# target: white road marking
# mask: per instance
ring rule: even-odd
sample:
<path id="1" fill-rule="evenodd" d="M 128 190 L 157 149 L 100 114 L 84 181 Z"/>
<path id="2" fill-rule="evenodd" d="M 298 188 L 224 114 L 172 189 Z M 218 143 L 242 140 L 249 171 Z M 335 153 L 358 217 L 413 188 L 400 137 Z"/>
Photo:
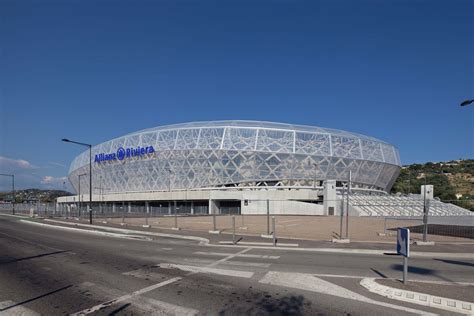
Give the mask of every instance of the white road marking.
<path id="1" fill-rule="evenodd" d="M 135 270 L 122 273 L 122 275 L 132 276 L 137 278 L 142 279 L 156 280 L 163 279 L 163 274 L 162 274 L 147 270 L 137 269 L 139 270 Z"/>
<path id="2" fill-rule="evenodd" d="M 149 286 L 137 291 L 119 297 L 97 305 L 87 309 L 72 314 L 72 316 L 81 315 L 85 315 L 93 313 L 99 310 L 120 302 L 133 298 L 156 289 L 178 281 L 182 279 L 181 277 L 177 277 L 161 282 L 157 284 Z M 216 261 L 208 265 L 209 268 L 224 262 L 235 257 L 251 250 L 251 248 L 246 248 L 241 251 L 234 254 L 230 254 L 230 255 L 222 259 Z M 200 272 L 194 272 L 194 271 L 187 274 L 187 276 Z"/>
<path id="3" fill-rule="evenodd" d="M 222 259 L 215 261 L 213 264 L 209 265 L 210 267 L 215 266 L 226 261 L 231 259 L 235 257 L 237 257 L 253 249 L 249 248 L 247 248 L 241 251 L 230 255 Z"/>
<path id="4" fill-rule="evenodd" d="M 170 269 L 177 269 L 190 272 L 197 273 L 207 273 L 228 276 L 246 278 L 251 278 L 254 274 L 253 272 L 234 270 L 223 269 L 210 267 L 209 266 L 205 267 L 187 265 L 173 264 L 168 264 L 165 263 L 157 265 L 161 268 Z"/>
<path id="5" fill-rule="evenodd" d="M 436 315 L 424 311 L 386 303 L 374 300 L 327 281 L 321 279 L 316 277 L 311 274 L 303 273 L 282 272 L 270 271 L 258 282 L 261 283 L 293 288 L 320 293 L 357 301 L 390 308 L 407 312 L 424 315 Z"/>
<path id="6" fill-rule="evenodd" d="M 111 300 L 81 311 L 71 314 L 72 316 L 85 315 L 89 314 L 94 313 L 102 309 L 112 305 L 126 300 L 130 300 L 132 298 L 151 291 L 156 289 L 178 281 L 182 279 L 181 277 L 177 277 L 170 279 L 144 288 Z"/>
<path id="7" fill-rule="evenodd" d="M 132 298 L 131 302 L 146 314 L 151 315 L 157 316 L 161 315 L 166 316 L 172 315 L 183 316 L 190 316 L 195 315 L 199 313 L 199 311 L 194 309 L 176 305 L 142 296 Z"/>
<path id="8" fill-rule="evenodd" d="M 280 247 L 266 246 L 250 246 L 248 245 L 244 246 L 241 241 L 240 243 L 235 245 L 231 244 L 233 242 L 225 242 L 218 244 L 207 244 L 206 247 L 231 248 L 244 248 L 257 249 L 286 251 L 326 253 L 336 253 L 344 255 L 346 254 L 350 255 L 353 254 L 383 256 L 387 253 L 394 253 L 394 250 L 384 250 L 362 249 L 334 248 L 318 248 L 286 247 L 278 246 Z M 448 258 L 467 259 L 474 260 L 474 253 L 448 253 L 426 252 L 411 252 L 410 255 L 412 257 L 435 258 Z"/>
<path id="9" fill-rule="evenodd" d="M 6 300 L 8 301 L 4 301 L 0 302 L 0 315 L 13 315 L 30 316 L 34 316 L 39 315 L 41 314 L 35 312 L 32 310 L 20 305 L 16 306 L 14 306 L 14 305 L 18 304 L 10 300 Z M 15 307 L 10 307 L 13 306 Z"/>
<path id="10" fill-rule="evenodd" d="M 267 242 L 245 242 L 241 241 L 237 243 L 240 245 L 243 245 L 248 246 L 246 245 L 253 246 L 269 246 L 269 245 L 273 246 L 273 243 Z M 277 243 L 278 246 L 285 247 L 299 247 L 299 244 L 295 243 Z M 219 244 L 233 244 L 233 242 L 231 241 L 219 241 Z"/>
<path id="11" fill-rule="evenodd" d="M 250 258 L 269 259 L 278 259 L 281 257 L 279 256 L 264 255 L 248 254 L 240 254 L 242 255 L 238 255 L 238 257 Z M 211 252 L 203 252 L 197 251 L 199 252 L 194 252 L 194 254 L 199 255 L 218 256 L 228 256 L 232 254 L 232 253 Z"/>
<path id="12" fill-rule="evenodd" d="M 359 283 L 371 292 L 393 299 L 425 306 L 432 307 L 463 314 L 472 315 L 474 307 L 474 303 L 436 296 L 418 292 L 410 291 L 394 288 L 377 283 L 373 278 L 365 278 Z"/>
<path id="13" fill-rule="evenodd" d="M 228 260 L 218 265 L 227 265 L 238 266 L 253 267 L 257 267 L 266 268 L 270 267 L 270 264 L 266 263 L 254 262 L 248 262 L 242 261 Z M 212 263 L 213 261 L 208 259 L 188 258 L 187 258 L 183 260 L 191 264 L 202 265 L 208 265 Z"/>
<path id="14" fill-rule="evenodd" d="M 162 248 L 162 250 L 170 251 L 174 249 L 172 248 Z"/>

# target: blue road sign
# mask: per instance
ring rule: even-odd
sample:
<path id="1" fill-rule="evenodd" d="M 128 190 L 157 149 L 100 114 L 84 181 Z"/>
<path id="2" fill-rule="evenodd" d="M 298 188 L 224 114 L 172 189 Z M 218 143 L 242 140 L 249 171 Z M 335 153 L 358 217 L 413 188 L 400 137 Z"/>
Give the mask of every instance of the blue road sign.
<path id="1" fill-rule="evenodd" d="M 397 253 L 405 257 L 409 257 L 410 248 L 410 230 L 407 228 L 398 228 L 397 233 Z"/>

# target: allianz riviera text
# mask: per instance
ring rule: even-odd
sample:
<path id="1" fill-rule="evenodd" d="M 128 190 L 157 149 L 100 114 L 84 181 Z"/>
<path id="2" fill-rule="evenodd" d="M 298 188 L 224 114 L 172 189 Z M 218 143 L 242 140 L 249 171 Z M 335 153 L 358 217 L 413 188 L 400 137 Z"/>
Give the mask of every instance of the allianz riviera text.
<path id="1" fill-rule="evenodd" d="M 135 148 L 128 148 L 124 149 L 123 147 L 118 148 L 118 150 L 114 153 L 104 154 L 106 153 L 96 154 L 94 162 L 99 163 L 109 161 L 114 161 L 118 160 L 121 161 L 127 158 L 134 157 L 138 157 L 154 153 L 155 151 L 153 146 L 141 147 L 139 146 Z"/>

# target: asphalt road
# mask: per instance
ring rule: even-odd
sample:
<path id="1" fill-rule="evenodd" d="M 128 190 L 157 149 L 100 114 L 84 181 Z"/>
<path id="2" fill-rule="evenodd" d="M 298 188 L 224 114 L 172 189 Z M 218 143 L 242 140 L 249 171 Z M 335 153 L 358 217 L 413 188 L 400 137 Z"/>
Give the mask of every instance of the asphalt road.
<path id="1" fill-rule="evenodd" d="M 424 312 L 449 314 L 440 310 L 391 300 L 369 292 L 359 285 L 360 277 L 401 277 L 401 258 L 394 256 L 372 256 L 352 254 L 332 254 L 215 246 L 203 246 L 193 241 L 165 238 L 142 239 L 138 240 L 56 229 L 24 223 L 15 218 L 0 216 L 0 314 L 51 315 L 80 313 L 98 315 L 139 315 L 144 314 L 167 315 L 300 315 L 382 315 L 414 314 Z M 473 264 L 451 260 L 411 259 L 410 279 L 449 282 L 474 282 Z"/>

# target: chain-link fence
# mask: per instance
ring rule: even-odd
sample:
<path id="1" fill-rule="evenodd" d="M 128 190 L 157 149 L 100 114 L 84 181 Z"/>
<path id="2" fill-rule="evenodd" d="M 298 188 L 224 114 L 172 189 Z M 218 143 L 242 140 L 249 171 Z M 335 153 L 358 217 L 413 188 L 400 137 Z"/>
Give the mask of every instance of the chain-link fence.
<path id="1" fill-rule="evenodd" d="M 92 208 L 93 220 L 97 223 L 105 222 L 113 225 L 150 226 L 156 228 L 176 228 L 199 231 L 218 230 L 225 233 L 233 231 L 232 216 L 236 219 L 236 231 L 242 235 L 271 235 L 273 231 L 271 223 L 273 215 L 276 221 L 275 227 L 280 237 L 320 240 L 328 240 L 347 237 L 352 240 L 365 241 L 394 241 L 397 227 L 410 227 L 413 240 L 422 240 L 424 225 L 423 218 L 424 210 L 428 211 L 428 239 L 432 241 L 472 241 L 474 237 L 474 220 L 473 213 L 454 205 L 453 201 L 425 200 L 413 196 L 405 198 L 398 196 L 381 196 L 362 197 L 353 195 L 349 197 L 349 208 L 347 206 L 347 199 L 339 196 L 336 200 L 318 201 L 265 200 L 245 199 L 241 201 L 175 201 L 93 203 Z M 15 213 L 29 216 L 52 217 L 85 221 L 89 220 L 88 203 L 57 204 L 53 203 L 15 204 Z M 11 204 L 0 204 L 0 212 L 11 214 L 12 208 Z M 349 209 L 349 217 L 345 216 Z"/>

